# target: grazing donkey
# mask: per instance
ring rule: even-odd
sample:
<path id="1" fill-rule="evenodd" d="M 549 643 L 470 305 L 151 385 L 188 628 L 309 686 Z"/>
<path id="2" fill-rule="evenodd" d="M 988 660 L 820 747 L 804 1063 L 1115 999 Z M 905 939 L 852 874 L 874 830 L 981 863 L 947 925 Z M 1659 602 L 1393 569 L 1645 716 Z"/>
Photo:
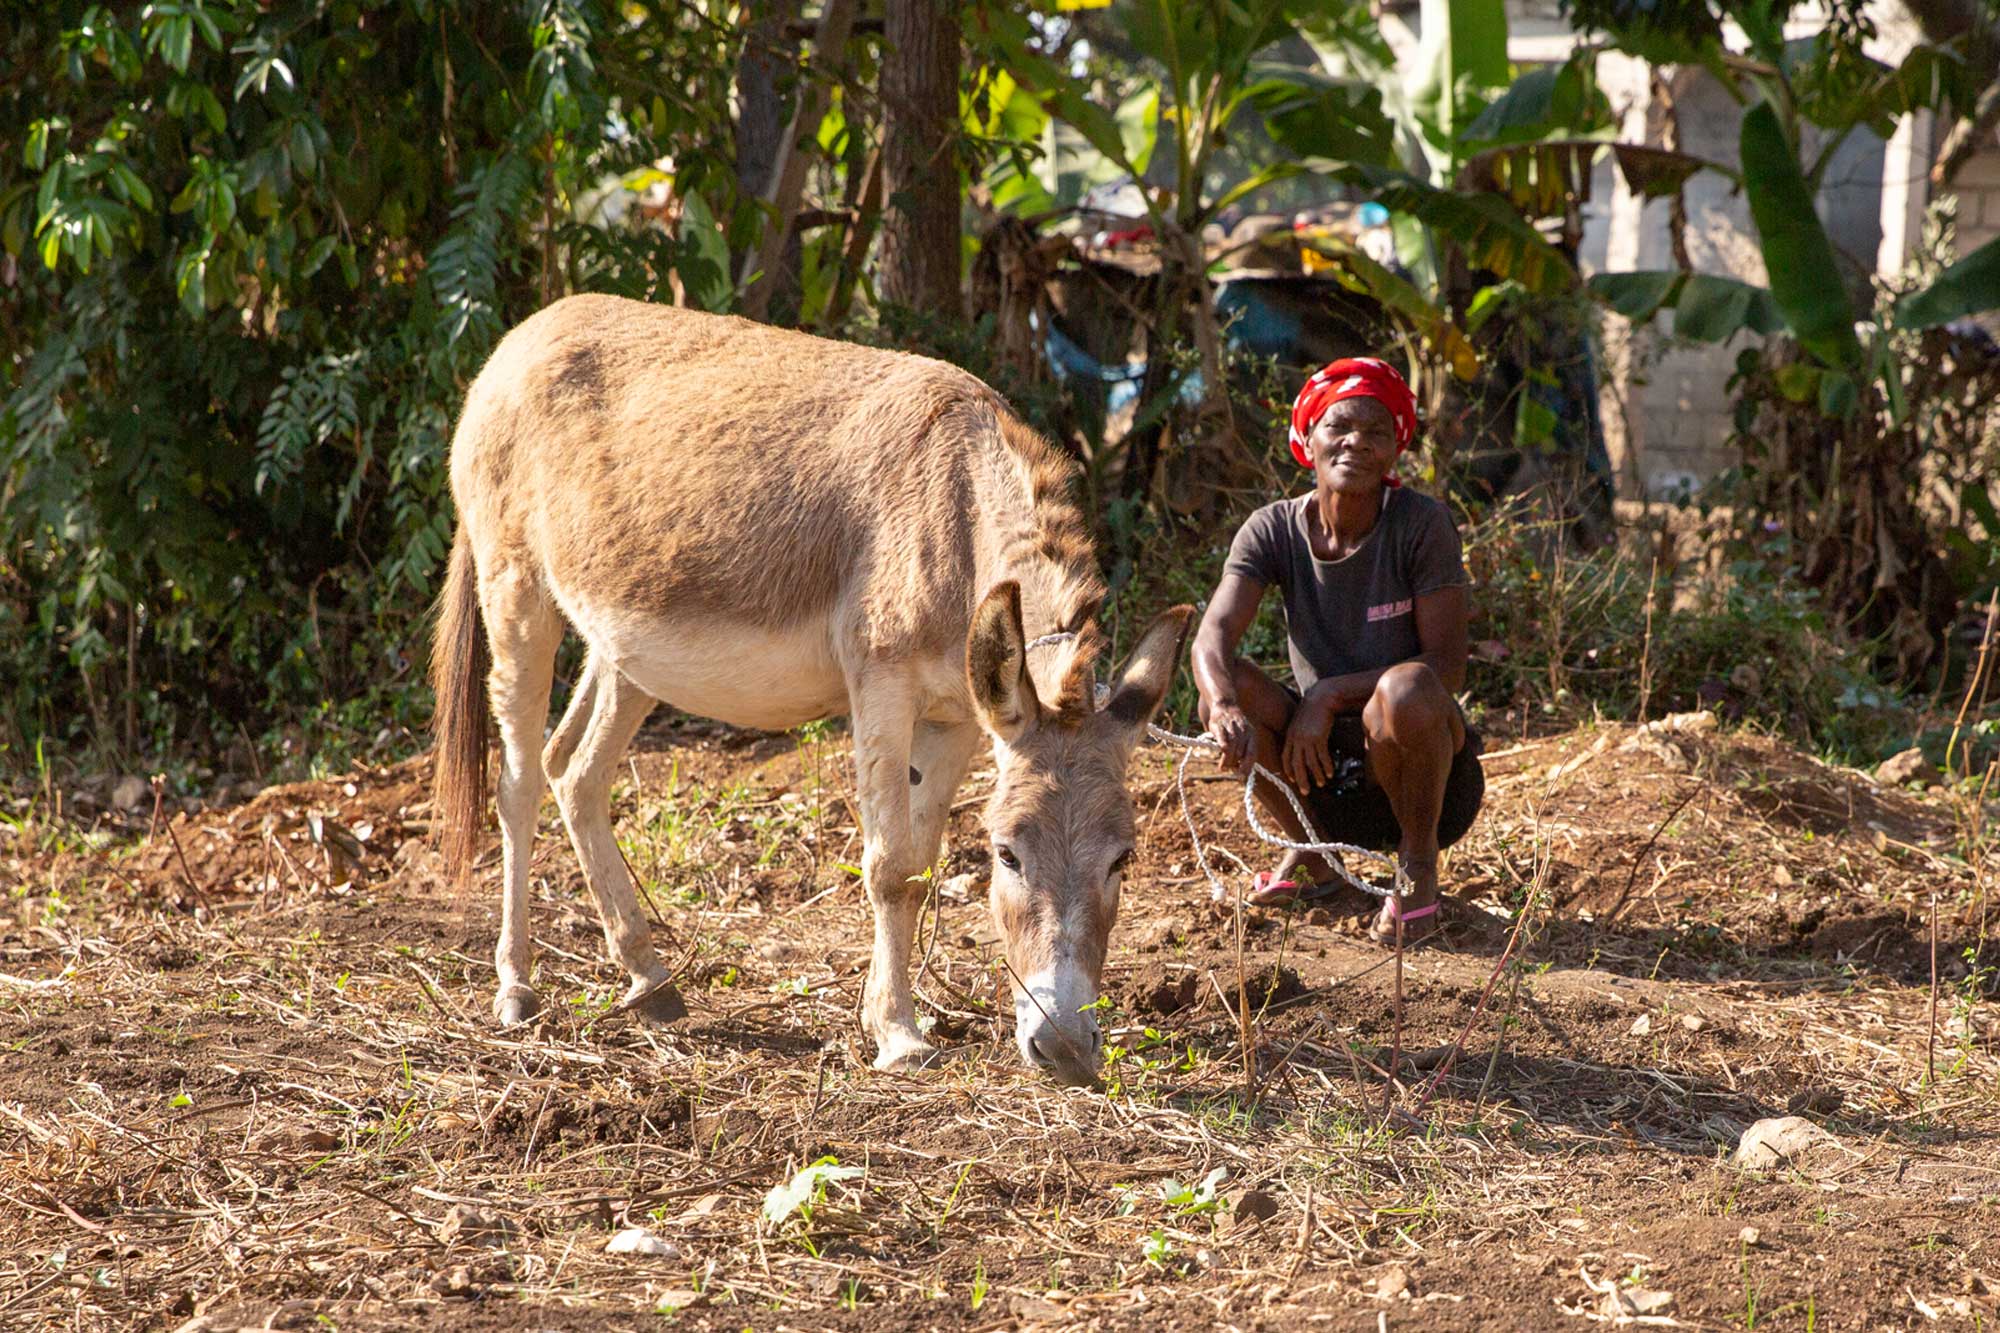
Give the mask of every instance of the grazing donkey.
<path id="1" fill-rule="evenodd" d="M 636 1013 L 665 1022 L 684 1012 L 653 947 L 610 825 L 608 794 L 619 757 L 657 701 L 737 725 L 779 730 L 840 712 L 851 715 L 874 943 L 861 1017 L 883 1068 L 912 1066 L 933 1053 L 917 1027 L 907 969 L 928 868 L 936 859 L 954 795 L 984 730 L 992 739 L 998 778 L 986 815 L 994 846 L 990 904 L 1015 978 L 1017 1042 L 1024 1059 L 1072 1084 L 1093 1080 L 1102 1040 L 1091 1013 L 1135 826 L 1124 770 L 1170 683 L 1192 608 L 1169 609 L 1145 630 L 1101 711 L 1092 705 L 1103 589 L 1083 520 L 1068 495 L 1075 468 L 971 375 L 936 361 L 610 296 L 577 296 L 540 311 L 504 338 L 469 390 L 453 444 L 450 477 L 459 517 L 435 640 L 436 792 L 450 871 L 462 884 L 480 839 L 491 714 L 498 714 L 503 897 L 495 1013 L 507 1025 L 535 1016 L 527 901 L 531 841 L 545 778 L 551 784 Z M 542 743 L 556 653 L 566 621 L 588 644 L 576 696 L 545 747 Z"/>

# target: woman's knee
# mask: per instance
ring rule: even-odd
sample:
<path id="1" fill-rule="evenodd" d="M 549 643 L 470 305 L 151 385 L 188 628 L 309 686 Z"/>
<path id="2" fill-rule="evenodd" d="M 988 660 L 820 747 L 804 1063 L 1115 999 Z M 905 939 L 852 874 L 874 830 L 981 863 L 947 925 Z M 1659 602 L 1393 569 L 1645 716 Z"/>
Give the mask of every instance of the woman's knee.
<path id="1" fill-rule="evenodd" d="M 1370 731 L 1406 733 L 1443 727 L 1450 730 L 1456 715 L 1456 706 L 1437 673 L 1424 662 L 1404 662 L 1383 671 L 1364 710 L 1364 721 Z"/>

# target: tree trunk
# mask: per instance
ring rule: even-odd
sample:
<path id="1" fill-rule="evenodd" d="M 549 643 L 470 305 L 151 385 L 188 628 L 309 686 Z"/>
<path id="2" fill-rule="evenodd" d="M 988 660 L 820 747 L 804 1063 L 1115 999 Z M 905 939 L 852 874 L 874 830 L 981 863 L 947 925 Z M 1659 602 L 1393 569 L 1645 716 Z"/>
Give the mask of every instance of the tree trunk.
<path id="1" fill-rule="evenodd" d="M 738 112 L 733 129 L 739 194 L 749 199 L 770 196 L 789 119 L 796 41 L 787 31 L 799 18 L 802 0 L 754 0 L 748 8 L 751 23 L 737 65 Z M 788 236 L 779 257 L 770 302 L 779 311 L 797 308 L 802 249 L 795 229 Z M 740 252 L 732 256 L 732 272 L 739 272 L 746 255 Z"/>
<path id="2" fill-rule="evenodd" d="M 884 182 L 887 201 L 883 221 L 879 290 L 884 301 L 935 315 L 961 316 L 961 193 L 955 147 L 959 114 L 960 24 L 957 5 L 948 0 L 885 0 L 885 54 L 880 83 L 884 114 Z"/>

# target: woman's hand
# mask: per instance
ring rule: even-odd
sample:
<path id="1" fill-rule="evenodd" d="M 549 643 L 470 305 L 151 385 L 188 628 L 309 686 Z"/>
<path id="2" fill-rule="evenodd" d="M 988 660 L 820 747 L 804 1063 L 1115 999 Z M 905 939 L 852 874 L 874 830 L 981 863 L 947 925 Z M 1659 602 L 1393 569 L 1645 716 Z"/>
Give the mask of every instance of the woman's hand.
<path id="1" fill-rule="evenodd" d="M 1302 793 L 1331 781 L 1334 776 L 1334 764 L 1328 744 L 1334 713 L 1331 701 L 1308 694 L 1294 711 L 1284 739 L 1282 762 L 1285 777 Z"/>
<path id="2" fill-rule="evenodd" d="M 1243 710 L 1234 703 L 1217 705 L 1207 711 L 1205 727 L 1221 746 L 1220 766 L 1228 772 L 1242 772 L 1247 766 L 1252 748 L 1252 725 Z"/>

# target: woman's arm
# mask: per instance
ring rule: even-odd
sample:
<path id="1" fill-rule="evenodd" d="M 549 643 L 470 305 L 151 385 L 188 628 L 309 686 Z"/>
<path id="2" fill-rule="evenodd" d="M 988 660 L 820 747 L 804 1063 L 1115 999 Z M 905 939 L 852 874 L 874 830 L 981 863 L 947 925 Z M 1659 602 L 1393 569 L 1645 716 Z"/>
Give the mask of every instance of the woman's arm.
<path id="1" fill-rule="evenodd" d="M 1233 768 L 1241 763 L 1249 751 L 1250 727 L 1237 698 L 1234 669 L 1237 648 L 1254 619 L 1267 586 L 1241 574 L 1225 573 L 1206 609 L 1192 648 L 1192 662 L 1203 724 L 1222 743 L 1224 766 Z"/>

